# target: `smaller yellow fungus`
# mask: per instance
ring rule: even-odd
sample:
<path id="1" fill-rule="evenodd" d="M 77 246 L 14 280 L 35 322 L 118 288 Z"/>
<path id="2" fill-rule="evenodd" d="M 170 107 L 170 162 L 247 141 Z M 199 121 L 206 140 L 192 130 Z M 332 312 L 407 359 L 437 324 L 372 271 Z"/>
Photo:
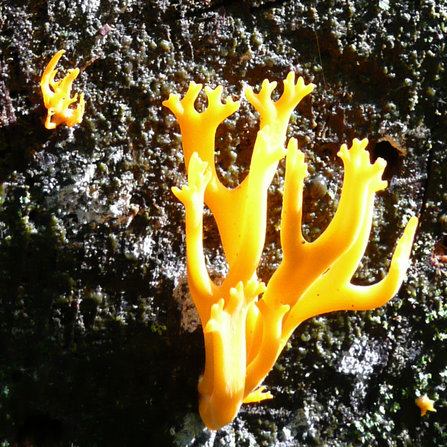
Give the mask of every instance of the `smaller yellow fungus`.
<path id="1" fill-rule="evenodd" d="M 435 401 L 430 399 L 426 394 L 415 399 L 415 401 L 416 405 L 420 408 L 421 412 L 421 417 L 425 416 L 428 410 L 434 412 L 438 411 L 434 408 L 434 405 Z"/>
<path id="2" fill-rule="evenodd" d="M 41 79 L 41 87 L 45 106 L 48 110 L 45 126 L 48 129 L 55 129 L 59 124 L 64 123 L 69 127 L 82 122 L 85 106 L 83 93 L 80 94 L 79 101 L 76 108 L 69 107 L 78 100 L 78 96 L 76 93 L 71 99 L 70 94 L 72 83 L 77 77 L 79 73 L 79 68 L 69 70 L 69 74 L 60 81 L 55 81 L 55 77 L 57 73 L 55 67 L 65 51 L 60 49 L 53 57 L 45 69 Z"/>

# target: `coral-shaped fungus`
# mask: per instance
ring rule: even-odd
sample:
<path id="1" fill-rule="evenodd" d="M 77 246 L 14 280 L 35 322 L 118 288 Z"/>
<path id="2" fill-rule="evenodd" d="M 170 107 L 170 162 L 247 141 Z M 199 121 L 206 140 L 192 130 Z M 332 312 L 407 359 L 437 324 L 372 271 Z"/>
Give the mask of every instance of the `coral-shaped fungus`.
<path id="1" fill-rule="evenodd" d="M 421 416 L 425 416 L 426 415 L 428 411 L 434 412 L 438 411 L 434 408 L 434 405 L 435 401 L 430 399 L 427 395 L 422 395 L 415 399 L 415 401 L 416 405 L 420 408 L 421 412 Z"/>
<path id="2" fill-rule="evenodd" d="M 336 214 L 326 230 L 313 242 L 306 241 L 301 231 L 303 182 L 307 174 L 307 166 L 294 138 L 290 139 L 286 150 L 285 139 L 290 115 L 301 99 L 313 90 L 314 84 L 305 85 L 301 76 L 296 84 L 294 74 L 290 73 L 284 83 L 284 92 L 278 101 L 272 102 L 271 94 L 277 84 L 265 80 L 259 93 L 255 94 L 251 88 L 246 89 L 247 98 L 260 114 L 260 126 L 254 148 L 249 173 L 237 189 L 228 189 L 218 179 L 215 166 L 215 132 L 220 123 L 239 108 L 239 103 L 228 98 L 224 104 L 221 100 L 222 87 L 205 88 L 209 106 L 201 113 L 195 110 L 194 103 L 202 87 L 192 81 L 184 98 L 172 94 L 163 104 L 173 112 L 180 125 L 184 155 L 188 174 L 188 185 L 172 190 L 186 208 L 187 267 L 189 287 L 203 326 L 206 354 L 205 369 L 199 381 L 199 412 L 208 429 L 219 429 L 233 420 L 242 403 L 255 402 L 273 397 L 261 385 L 294 330 L 301 322 L 316 315 L 339 310 L 367 310 L 386 304 L 398 290 L 405 276 L 417 222 L 416 216 L 410 219 L 393 255 L 388 274 L 377 284 L 366 286 L 352 285 L 351 281 L 366 248 L 372 223 L 375 193 L 388 185 L 382 178 L 386 162 L 380 158 L 372 165 L 366 148 L 368 140 L 354 140 L 351 149 L 343 145 L 338 154 L 343 161 L 345 170 L 343 188 Z M 286 167 L 281 225 L 282 261 L 267 285 L 257 279 L 256 273 L 265 241 L 267 202 L 267 192 L 279 162 L 286 155 Z M 209 207 L 216 221 L 229 268 L 228 274 L 220 285 L 215 284 L 208 275 L 203 249 L 203 204 Z"/>
<path id="3" fill-rule="evenodd" d="M 69 107 L 73 104 L 79 99 L 76 93 L 71 99 L 70 94 L 72 86 L 72 82 L 76 79 L 79 73 L 79 68 L 70 69 L 68 75 L 59 81 L 55 81 L 55 77 L 57 73 L 55 67 L 65 51 L 60 49 L 53 57 L 44 71 L 41 80 L 41 88 L 44 100 L 44 104 L 48 111 L 45 126 L 48 129 L 53 129 L 61 123 L 65 123 L 69 127 L 82 122 L 85 106 L 83 93 L 80 94 L 79 101 L 76 108 Z"/>

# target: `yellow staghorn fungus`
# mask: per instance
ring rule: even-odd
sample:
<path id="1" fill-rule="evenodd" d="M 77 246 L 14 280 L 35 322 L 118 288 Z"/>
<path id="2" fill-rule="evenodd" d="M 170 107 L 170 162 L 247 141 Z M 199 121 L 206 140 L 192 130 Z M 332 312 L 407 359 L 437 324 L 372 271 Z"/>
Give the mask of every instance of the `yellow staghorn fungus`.
<path id="1" fill-rule="evenodd" d="M 415 399 L 415 401 L 416 405 L 420 408 L 421 412 L 421 417 L 422 417 L 426 415 L 428 411 L 434 412 L 438 412 L 437 411 L 434 407 L 435 400 L 431 400 L 427 395 L 422 395 Z"/>
<path id="2" fill-rule="evenodd" d="M 240 103 L 228 98 L 224 104 L 221 100 L 222 87 L 205 88 L 209 106 L 200 114 L 193 105 L 202 87 L 192 81 L 184 99 L 172 94 L 163 104 L 173 112 L 179 122 L 189 184 L 172 190 L 186 208 L 187 271 L 190 290 L 201 319 L 205 339 L 206 359 L 204 371 L 199 380 L 199 412 L 208 429 L 217 430 L 231 422 L 237 414 L 242 403 L 256 402 L 273 397 L 261 385 L 295 328 L 303 321 L 314 316 L 337 310 L 368 310 L 384 305 L 396 294 L 404 278 L 418 221 L 415 216 L 410 219 L 392 257 L 389 272 L 379 283 L 368 286 L 357 286 L 350 283 L 365 250 L 372 225 L 375 193 L 388 185 L 382 178 L 386 162 L 380 158 L 372 165 L 366 147 L 369 141 L 354 139 L 351 149 L 343 145 L 338 154 L 345 164 L 344 182 L 337 212 L 326 230 L 313 242 L 306 241 L 301 230 L 303 181 L 307 175 L 307 166 L 294 138 L 290 139 L 285 149 L 286 131 L 291 113 L 300 101 L 313 90 L 314 84 L 306 84 L 301 76 L 296 83 L 294 73 L 290 73 L 284 82 L 284 92 L 278 101 L 272 102 L 271 94 L 277 84 L 265 80 L 259 93 L 255 94 L 251 88 L 246 89 L 247 100 L 259 111 L 261 121 L 252 156 L 249 173 L 239 187 L 231 190 L 222 185 L 217 176 L 214 162 L 215 134 L 219 124 L 238 109 Z M 268 189 L 279 162 L 286 155 L 286 167 L 281 224 L 282 261 L 267 285 L 257 279 L 256 270 L 260 260 L 265 240 Z M 216 285 L 209 277 L 203 252 L 203 213 L 204 203 L 210 208 L 218 227 L 229 270 L 222 284 Z"/>
<path id="3" fill-rule="evenodd" d="M 69 127 L 82 122 L 85 106 L 83 93 L 80 94 L 79 101 L 76 108 L 69 107 L 73 104 L 79 99 L 76 93 L 71 99 L 70 95 L 72 83 L 77 77 L 79 73 L 79 68 L 69 70 L 69 74 L 60 81 L 55 81 L 55 77 L 57 73 L 56 66 L 60 58 L 66 52 L 60 49 L 53 57 L 43 72 L 41 80 L 41 88 L 45 106 L 48 111 L 45 126 L 48 129 L 55 129 L 59 124 L 64 123 Z"/>

